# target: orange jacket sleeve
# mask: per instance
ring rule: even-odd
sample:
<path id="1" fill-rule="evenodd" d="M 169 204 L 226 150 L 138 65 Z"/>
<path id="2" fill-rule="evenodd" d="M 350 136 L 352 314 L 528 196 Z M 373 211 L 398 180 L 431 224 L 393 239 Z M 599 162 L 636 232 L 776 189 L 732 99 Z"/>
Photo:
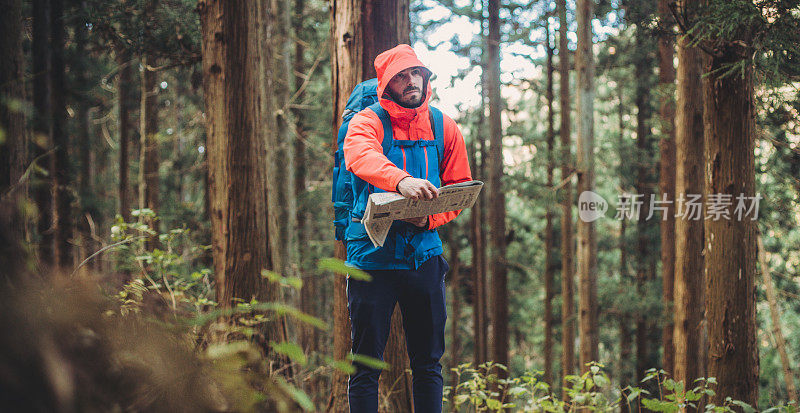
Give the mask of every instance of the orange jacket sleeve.
<path id="1" fill-rule="evenodd" d="M 355 115 L 350 123 L 343 147 L 346 168 L 360 178 L 376 187 L 386 191 L 396 192 L 399 181 L 411 175 L 396 166 L 384 155 L 382 146 L 383 132 L 380 120 L 376 114 L 370 110 L 365 110 Z"/>
<path id="2" fill-rule="evenodd" d="M 440 174 L 442 186 L 468 181 L 472 180 L 464 139 L 456 123 L 449 117 L 444 115 L 444 152 L 442 162 L 440 162 Z M 430 215 L 428 228 L 433 229 L 449 222 L 455 218 L 461 211 L 460 210 L 459 210 Z"/>

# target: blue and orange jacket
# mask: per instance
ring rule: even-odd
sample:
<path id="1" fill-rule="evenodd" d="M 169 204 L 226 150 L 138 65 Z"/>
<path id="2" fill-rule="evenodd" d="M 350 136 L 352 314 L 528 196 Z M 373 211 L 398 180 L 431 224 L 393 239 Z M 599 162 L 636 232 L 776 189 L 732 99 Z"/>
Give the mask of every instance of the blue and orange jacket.
<path id="1" fill-rule="evenodd" d="M 436 146 L 424 141 L 433 141 L 428 103 L 432 95 L 429 85 L 430 71 L 426 69 L 423 88 L 426 98 L 418 108 L 405 108 L 396 103 L 384 92 L 391 78 L 401 71 L 411 67 L 423 66 L 410 46 L 402 44 L 377 56 L 375 62 L 378 81 L 378 93 L 380 105 L 390 115 L 394 143 L 385 156 L 382 148 L 383 128 L 379 116 L 370 109 L 365 109 L 354 116 L 350 123 L 344 142 L 344 156 L 346 168 L 377 191 L 397 191 L 397 184 L 404 178 L 410 176 L 430 180 L 436 187 L 472 180 L 463 136 L 454 121 L 449 116 L 443 115 L 444 145 L 442 159 L 430 163 L 431 157 L 439 158 Z M 431 257 L 442 253 L 442 245 L 435 228 L 453 220 L 461 210 L 430 215 L 428 228 L 420 228 L 403 221 L 394 221 L 383 247 L 375 248 L 367 237 L 362 224 L 354 222 L 347 227 L 347 264 L 363 269 L 409 269 L 416 268 Z M 362 218 L 366 201 L 370 191 L 361 191 L 355 194 L 355 208 L 353 212 L 354 221 Z"/>

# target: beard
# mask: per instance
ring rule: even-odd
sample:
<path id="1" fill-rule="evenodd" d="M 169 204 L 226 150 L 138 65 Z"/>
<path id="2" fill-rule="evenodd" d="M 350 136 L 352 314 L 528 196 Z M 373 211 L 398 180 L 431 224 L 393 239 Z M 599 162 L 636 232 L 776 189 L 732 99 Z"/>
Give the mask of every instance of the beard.
<path id="1" fill-rule="evenodd" d="M 411 96 L 407 96 L 403 93 L 399 95 L 387 89 L 391 98 L 397 103 L 401 106 L 405 108 L 416 108 L 420 106 L 423 102 L 425 98 L 425 95 L 420 89 L 419 93 L 419 97 L 417 98 Z"/>

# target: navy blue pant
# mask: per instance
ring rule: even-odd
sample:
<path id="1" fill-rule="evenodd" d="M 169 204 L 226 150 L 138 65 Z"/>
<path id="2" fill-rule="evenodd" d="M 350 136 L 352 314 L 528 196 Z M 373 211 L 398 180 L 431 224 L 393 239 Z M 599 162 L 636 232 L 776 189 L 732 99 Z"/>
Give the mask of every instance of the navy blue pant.
<path id="1" fill-rule="evenodd" d="M 412 373 L 414 406 L 417 413 L 441 412 L 443 386 L 440 359 L 443 354 L 446 316 L 446 309 L 444 276 L 449 268 L 445 260 L 439 255 L 428 260 L 416 270 L 372 270 L 366 271 L 373 277 L 371 282 L 348 279 L 347 286 L 348 304 L 351 323 L 352 352 L 382 360 L 385 347 L 390 330 L 391 318 L 396 302 L 400 306 Z M 351 412 L 378 412 L 378 386 L 380 371 L 355 363 L 357 370 L 349 379 L 348 395 Z"/>

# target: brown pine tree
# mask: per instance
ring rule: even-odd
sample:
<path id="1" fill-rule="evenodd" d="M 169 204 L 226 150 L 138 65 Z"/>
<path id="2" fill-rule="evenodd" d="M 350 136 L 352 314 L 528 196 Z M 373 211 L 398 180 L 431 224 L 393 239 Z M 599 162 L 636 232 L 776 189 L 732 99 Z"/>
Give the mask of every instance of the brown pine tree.
<path id="1" fill-rule="evenodd" d="M 130 218 L 131 205 L 130 196 L 129 168 L 131 136 L 130 132 L 132 129 L 130 114 L 132 107 L 131 86 L 133 77 L 132 72 L 132 54 L 121 47 L 116 47 L 116 53 L 117 63 L 119 67 L 119 72 L 117 88 L 119 136 L 119 181 L 118 186 L 119 208 L 119 213 L 127 223 Z"/>
<path id="2" fill-rule="evenodd" d="M 673 373 L 676 380 L 691 383 L 697 378 L 705 376 L 705 351 L 702 339 L 704 335 L 704 280 L 703 265 L 704 233 L 702 220 L 679 216 L 675 222 L 674 324 L 673 337 L 675 356 Z M 676 209 L 685 214 L 687 205 L 677 200 L 687 199 L 689 194 L 703 194 L 703 148 L 704 144 L 703 121 L 703 100 L 701 80 L 703 53 L 699 48 L 690 46 L 691 39 L 681 36 L 677 43 L 677 54 L 678 58 L 675 129 L 676 151 Z M 701 2 L 692 0 L 682 0 L 678 6 L 688 15 Z"/>
<path id="3" fill-rule="evenodd" d="M 545 301 L 544 328 L 545 332 L 544 349 L 544 373 L 543 380 L 547 383 L 552 383 L 553 373 L 552 369 L 553 357 L 553 338 L 554 326 L 552 302 L 554 294 L 554 267 L 553 262 L 554 236 L 553 223 L 554 215 L 553 210 L 548 202 L 545 218 L 546 223 L 545 232 L 545 267 L 544 271 L 545 287 Z M 546 97 L 548 110 L 547 119 L 547 187 L 554 191 L 554 178 L 555 158 L 554 149 L 555 139 L 553 102 L 554 104 L 553 77 L 554 68 L 553 63 L 554 49 L 551 44 L 549 13 L 545 18 L 545 38 L 547 57 L 546 63 L 547 83 Z"/>
<path id="4" fill-rule="evenodd" d="M 32 138 L 34 145 L 33 155 L 43 173 L 36 175 L 32 185 L 33 197 L 38 209 L 37 228 L 39 239 L 37 251 L 39 264 L 46 269 L 55 265 L 54 246 L 53 213 L 53 189 L 51 176 L 53 168 L 51 120 L 50 71 L 50 0 L 34 0 L 32 6 L 33 17 L 32 22 L 32 74 L 34 117 Z"/>
<path id="5" fill-rule="evenodd" d="M 142 67 L 141 71 L 140 122 L 139 188 L 139 209 L 147 208 L 157 213 L 159 208 L 159 171 L 158 141 L 157 137 L 158 129 L 158 89 L 155 68 L 155 58 L 145 51 L 140 58 Z M 151 30 L 154 24 L 154 13 L 157 6 L 157 0 L 149 0 L 144 4 L 145 31 Z M 156 223 L 148 219 L 144 223 L 154 228 Z"/>
<path id="6" fill-rule="evenodd" d="M 489 155 L 489 190 L 492 195 L 489 211 L 491 257 L 492 293 L 492 326 L 493 330 L 492 351 L 492 361 L 508 366 L 508 302 L 506 258 L 505 199 L 502 181 L 504 167 L 503 162 L 503 134 L 501 122 L 502 101 L 500 91 L 500 58 L 499 54 L 500 38 L 499 0 L 488 0 L 488 24 L 489 28 L 488 47 L 488 65 L 487 80 L 489 103 L 490 146 Z M 497 371 L 500 376 L 504 375 L 504 371 Z"/>
<path id="7" fill-rule="evenodd" d="M 737 197 L 755 197 L 753 68 L 750 63 L 745 64 L 741 72 L 725 76 L 725 68 L 751 58 L 753 52 L 742 47 L 740 42 L 726 41 L 717 47 L 716 53 L 706 67 L 703 84 L 704 98 L 705 175 L 704 200 L 710 202 L 711 196 L 717 194 L 722 197 L 730 196 L 732 205 L 725 207 L 731 219 L 705 219 L 705 249 L 706 299 L 705 306 L 708 330 L 708 377 L 717 377 L 718 383 L 715 394 L 708 401 L 721 406 L 728 396 L 755 406 L 758 398 L 758 377 L 759 373 L 756 320 L 755 276 L 757 255 L 756 239 L 757 235 L 756 221 L 748 217 L 737 219 L 733 209 L 738 205 Z M 743 39 L 743 44 L 750 44 L 750 39 Z"/>
<path id="8" fill-rule="evenodd" d="M 18 105 L 24 100 L 22 33 L 22 5 L 20 0 L 10 0 L 5 3 L 4 11 L 0 17 L 0 61 L 4 62 L 0 67 L 0 137 L 0 196 L 0 203 L 4 199 L 27 194 L 27 185 L 20 182 L 27 165 L 27 139 L 24 113 Z M 25 227 L 22 222 L 16 221 L 11 229 L 14 239 L 20 240 L 24 238 Z"/>
<path id="9" fill-rule="evenodd" d="M 216 221 L 212 227 L 214 266 L 223 270 L 218 275 L 217 300 L 223 308 L 235 305 L 237 299 L 245 300 L 274 301 L 277 297 L 277 291 L 269 286 L 261 275 L 261 270 L 273 268 L 269 248 L 267 197 L 266 142 L 263 137 L 274 128 L 272 91 L 267 80 L 271 75 L 272 50 L 267 40 L 272 31 L 268 0 L 257 0 L 245 2 L 208 0 L 199 4 L 204 52 L 203 73 L 206 90 L 212 92 L 205 95 L 209 149 L 219 148 L 222 155 L 210 158 L 209 170 L 216 181 L 211 185 L 214 216 L 221 207 L 226 220 L 223 234 L 215 233 L 223 228 Z M 263 326 L 261 340 L 263 346 L 271 340 L 280 342 L 286 339 L 285 326 L 281 318 Z M 227 182 L 227 186 L 218 185 L 218 181 Z"/>
<path id="10" fill-rule="evenodd" d="M 675 201 L 675 136 L 674 127 L 675 107 L 672 95 L 665 92 L 671 90 L 675 81 L 675 70 L 673 65 L 674 45 L 672 40 L 674 24 L 669 8 L 669 0 L 658 0 L 659 33 L 658 40 L 659 82 L 662 92 L 660 111 L 661 138 L 659 142 L 660 159 L 659 180 L 660 195 L 666 194 L 668 200 Z M 674 286 L 675 250 L 675 221 L 673 204 L 667 204 L 667 208 L 664 213 L 667 219 L 660 221 L 663 298 L 665 313 L 670 314 L 673 307 Z M 668 317 L 668 321 L 663 324 L 662 339 L 663 355 L 662 368 L 670 374 L 674 373 L 674 352 L 673 337 L 674 323 Z"/>
<path id="11" fill-rule="evenodd" d="M 576 6 L 578 43 L 576 52 L 577 94 L 578 121 L 577 158 L 578 193 L 594 190 L 594 158 L 593 154 L 594 142 L 593 124 L 594 98 L 594 66 L 592 32 L 593 0 L 578 0 Z M 598 342 L 597 269 L 597 250 L 596 231 L 594 222 L 578 220 L 577 269 L 579 284 L 580 368 L 582 373 L 588 370 L 587 363 L 598 360 Z"/>
<path id="12" fill-rule="evenodd" d="M 562 215 L 561 220 L 562 290 L 562 382 L 567 375 L 573 374 L 574 356 L 574 330 L 575 326 L 574 311 L 574 278 L 572 224 L 572 189 L 571 185 L 572 167 L 570 128 L 570 104 L 568 28 L 566 5 L 566 0 L 560 0 L 556 2 L 559 19 L 559 62 L 560 84 L 560 117 L 561 177 L 563 184 L 563 192 L 561 200 Z M 562 396 L 567 395 L 563 390 L 566 386 L 565 381 L 562 387 Z"/>
<path id="13" fill-rule="evenodd" d="M 65 79 L 64 45 L 66 38 L 66 33 L 64 25 L 63 0 L 51 0 L 51 69 L 52 137 L 54 148 L 53 178 L 55 215 L 54 220 L 56 265 L 64 271 L 70 271 L 74 261 L 73 257 L 72 240 L 74 223 L 72 215 L 72 190 L 73 180 L 70 172 L 69 155 L 70 142 L 67 127 L 66 84 Z"/>

